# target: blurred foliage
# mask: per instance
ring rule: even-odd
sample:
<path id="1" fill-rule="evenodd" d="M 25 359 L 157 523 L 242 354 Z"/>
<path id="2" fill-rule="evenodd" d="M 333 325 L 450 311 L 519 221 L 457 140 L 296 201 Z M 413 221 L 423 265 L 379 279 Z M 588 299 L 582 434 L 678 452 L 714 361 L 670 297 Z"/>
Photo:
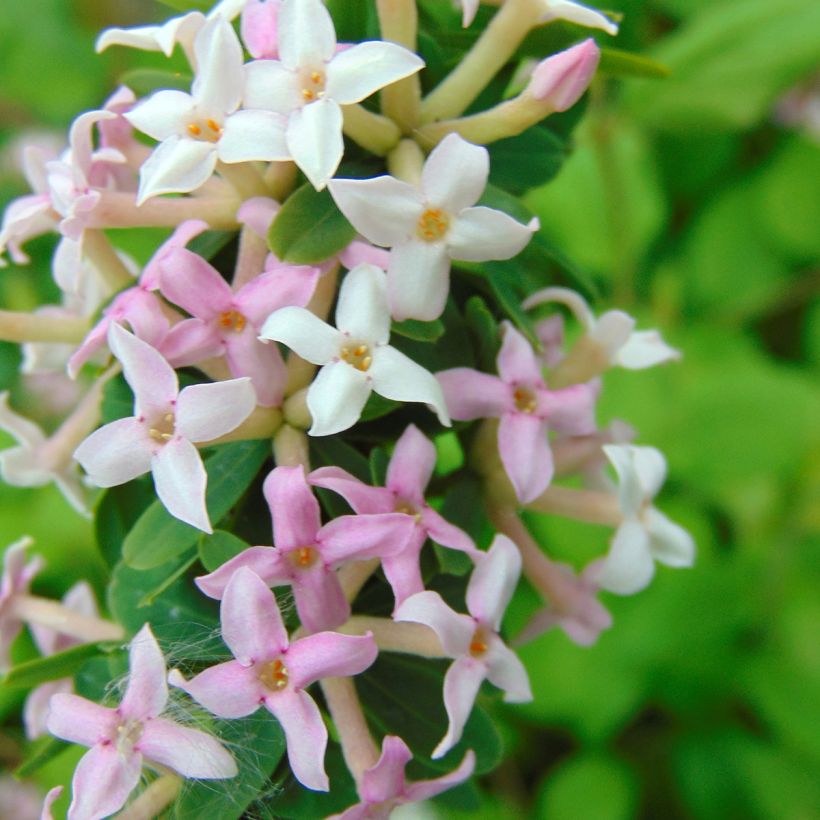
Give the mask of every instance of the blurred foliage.
<path id="1" fill-rule="evenodd" d="M 820 4 L 813 0 L 613 0 L 605 5 L 626 14 L 617 46 L 644 54 L 671 69 L 668 79 L 600 79 L 592 90 L 568 160 L 555 178 L 525 197 L 552 243 L 589 271 L 603 295 L 597 308 L 615 306 L 634 313 L 685 352 L 683 363 L 640 373 L 617 371 L 606 376 L 600 419 L 625 418 L 638 429 L 638 442 L 662 448 L 670 461 L 670 480 L 659 506 L 696 535 L 700 555 L 693 571 L 662 572 L 650 589 L 632 599 L 608 599 L 616 624 L 593 649 L 581 649 L 555 631 L 521 650 L 534 682 L 535 702 L 509 708 L 488 697 L 481 703 L 496 719 L 508 754 L 505 762 L 467 794 L 443 795 L 435 810 L 443 817 L 621 820 L 627 818 L 748 818 L 800 820 L 820 814 L 820 662 L 818 581 L 820 577 L 820 249 L 820 138 L 776 123 L 772 110 L 779 96 L 820 66 Z M 74 113 L 99 104 L 125 69 L 165 68 L 163 60 L 116 49 L 95 58 L 92 45 L 98 28 L 164 18 L 169 9 L 143 0 L 31 0 L 5 4 L 0 19 L 0 197 L 5 201 L 25 188 L 13 169 L 14 140 L 28 129 L 64 129 Z M 107 571 L 88 523 L 74 515 L 52 487 L 36 493 L 0 486 L 0 545 L 30 532 L 49 563 L 35 591 L 58 596 L 79 576 L 101 585 Z M 530 523 L 555 556 L 579 566 L 605 549 L 608 533 L 601 529 L 532 516 Z M 34 263 L 27 269 L 6 269 L 0 278 L 3 305 L 26 310 L 53 293 L 48 282 L 49 239 L 32 243 Z M 47 418 L 50 399 L 32 385 L 19 390 L 16 347 L 0 344 L 0 388 L 12 387 L 17 405 Z M 19 758 L 20 736 L 10 719 L 25 691 L 0 689 L 1 757 L 11 765 Z M 43 786 L 68 781 L 80 749 L 58 755 L 35 774 Z M 538 604 L 525 588 L 508 617 L 513 634 Z M 33 652 L 24 639 L 14 649 L 20 660 Z"/>

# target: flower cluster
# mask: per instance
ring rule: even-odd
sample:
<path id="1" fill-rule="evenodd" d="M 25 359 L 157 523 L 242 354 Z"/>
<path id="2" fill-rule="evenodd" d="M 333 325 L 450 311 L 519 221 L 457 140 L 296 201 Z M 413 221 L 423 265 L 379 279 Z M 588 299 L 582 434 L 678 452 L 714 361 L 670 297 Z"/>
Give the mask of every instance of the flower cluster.
<path id="1" fill-rule="evenodd" d="M 290 772 L 307 790 L 328 791 L 329 715 L 361 802 L 334 817 L 387 817 L 398 804 L 427 799 L 468 779 L 479 762 L 471 749 L 442 776 L 407 782 L 403 770 L 413 756 L 438 760 L 460 744 L 485 679 L 513 704 L 534 697 L 526 670 L 503 636 L 502 621 L 522 574 L 544 599 L 519 641 L 558 625 L 578 644 L 590 644 L 612 623 L 598 592 L 632 594 L 649 584 L 657 561 L 680 568 L 694 561 L 692 538 L 651 505 L 665 478 L 666 462 L 655 448 L 630 444 L 633 433 L 624 424 L 598 425 L 595 405 L 609 367 L 644 368 L 679 357 L 678 352 L 618 310 L 595 317 L 579 293 L 552 285 L 528 294 L 513 258 L 529 254 L 540 225 L 517 200 L 492 185 L 490 143 L 515 136 L 576 102 L 595 75 L 600 50 L 590 38 L 532 67 L 523 90 L 486 110 L 462 116 L 535 27 L 560 19 L 615 35 L 616 25 L 595 10 L 564 0 L 504 0 L 496 18 L 456 67 L 423 96 L 426 66 L 416 49 L 416 0 L 377 4 L 383 39 L 339 44 L 331 13 L 320 0 L 222 0 L 207 15 L 195 10 L 157 26 L 105 31 L 97 44 L 185 54 L 192 73 L 190 91 L 163 87 L 141 100 L 127 87 L 72 124 L 67 151 L 51 159 L 32 148 L 25 165 L 33 192 L 8 206 L 0 232 L 0 251 L 25 264 L 25 241 L 46 231 L 60 234 L 52 270 L 64 301 L 35 313 L 0 313 L 0 336 L 34 349 L 56 388 L 72 380 L 82 397 L 50 436 L 0 398 L 0 424 L 19 444 L 0 453 L 3 479 L 25 487 L 54 482 L 80 512 L 94 509 L 98 489 L 127 485 L 151 471 L 158 504 L 135 510 L 119 570 L 167 569 L 167 578 L 152 597 L 194 582 L 206 610 L 217 599 L 225 654 L 220 663 L 181 644 L 167 672 L 161 621 L 143 625 L 129 641 L 129 681 L 118 707 L 100 706 L 74 693 L 71 678 L 52 680 L 29 695 L 26 729 L 90 747 L 74 773 L 69 819 L 92 820 L 118 812 L 149 770 L 143 805 L 161 809 L 179 794 L 181 780 L 243 778 L 242 763 L 212 734 L 219 721 L 242 721 L 264 706 L 283 733 Z M 27 622 L 43 655 L 56 655 L 86 641 L 116 652 L 127 630 L 101 617 L 89 587 L 77 585 L 60 604 L 29 594 L 38 562 L 25 563 L 26 540 L 7 549 L 0 598 L 0 663 L 7 669 L 9 645 Z M 414 746 L 367 712 L 354 681 L 379 677 L 383 653 L 450 660 L 435 706 L 447 723 L 429 746 Z M 611 547 L 580 574 L 546 556 L 519 515 L 525 509 L 612 526 Z M 149 262 L 141 266 L 116 246 L 107 228 L 172 228 Z M 465 455 L 453 486 L 479 486 L 476 511 L 449 494 L 437 451 L 449 440 Z M 249 442 L 272 441 L 274 463 L 260 473 L 269 451 L 242 480 Z M 562 305 L 580 321 L 580 335 L 566 343 Z M 472 23 L 478 3 L 463 1 L 463 25 Z M 198 557 L 209 571 L 192 579 L 186 572 Z M 266 528 L 270 512 L 271 543 L 250 546 Z M 186 709 L 202 723 L 175 720 Z M 49 792 L 44 817 L 60 792 Z"/>

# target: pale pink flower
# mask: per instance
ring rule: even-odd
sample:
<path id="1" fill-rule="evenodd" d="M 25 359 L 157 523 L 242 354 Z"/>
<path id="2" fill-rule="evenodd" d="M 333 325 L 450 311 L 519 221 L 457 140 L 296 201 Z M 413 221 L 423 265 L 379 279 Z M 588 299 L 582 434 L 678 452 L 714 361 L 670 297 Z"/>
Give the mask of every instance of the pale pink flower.
<path id="1" fill-rule="evenodd" d="M 336 311 L 337 330 L 304 308 L 286 307 L 274 312 L 263 325 L 260 338 L 282 342 L 303 358 L 322 367 L 307 392 L 307 403 L 313 422 L 310 435 L 330 435 L 349 428 L 358 420 L 372 390 L 388 399 L 426 403 L 432 407 L 443 425 L 450 424 L 440 386 L 431 373 L 388 344 L 390 333 L 390 316 L 387 306 L 387 286 L 384 272 L 376 266 L 361 264 L 348 273 L 341 285 Z"/>
<path id="2" fill-rule="evenodd" d="M 595 391 L 588 385 L 577 385 L 554 391 L 548 390 L 543 380 L 540 363 L 528 341 L 515 327 L 505 321 L 502 346 L 497 359 L 498 377 L 465 368 L 455 368 L 436 374 L 444 390 L 449 412 L 456 419 L 499 418 L 498 445 L 502 463 L 520 501 L 525 504 L 540 495 L 552 480 L 554 468 L 548 434 L 551 430 L 567 435 L 585 435 L 595 431 L 594 412 Z"/>
<path id="3" fill-rule="evenodd" d="M 282 0 L 247 0 L 241 12 L 240 32 L 247 50 L 254 59 L 278 59 L 278 34 L 279 30 L 278 21 Z"/>
<path id="4" fill-rule="evenodd" d="M 396 806 L 427 800 L 464 782 L 471 776 L 475 766 L 475 755 L 471 749 L 466 753 L 460 765 L 450 773 L 434 779 L 410 782 L 405 779 L 404 769 L 412 758 L 412 754 L 404 741 L 396 736 L 387 736 L 383 739 L 381 756 L 376 764 L 364 772 L 357 789 L 361 802 L 327 820 L 388 820 Z"/>
<path id="5" fill-rule="evenodd" d="M 135 416 L 111 422 L 93 433 L 77 448 L 74 455 L 97 486 L 108 487 L 127 482 L 151 470 L 157 494 L 171 515 L 206 532 L 212 532 L 205 504 L 207 475 L 194 443 L 215 439 L 233 430 L 249 416 L 256 404 L 253 386 L 248 378 L 188 386 L 180 392 L 176 374 L 162 356 L 152 347 L 113 323 L 109 331 L 109 347 L 122 364 L 125 376 L 135 395 Z"/>
<path id="6" fill-rule="evenodd" d="M 0 580 L 0 672 L 8 671 L 10 663 L 9 653 L 11 645 L 21 630 L 24 623 L 15 615 L 15 597 L 28 595 L 31 582 L 44 565 L 39 555 L 26 564 L 25 551 L 33 542 L 30 537 L 24 537 L 6 548 L 3 555 L 3 571 Z"/>
<path id="7" fill-rule="evenodd" d="M 394 43 L 378 41 L 360 43 L 338 52 L 333 20 L 321 0 L 283 0 L 278 15 L 278 60 L 256 60 L 247 65 L 243 104 L 247 107 L 275 112 L 286 117 L 286 140 L 290 156 L 317 189 L 324 188 L 337 169 L 343 155 L 342 125 L 343 121 L 342 106 L 360 102 L 381 88 L 419 71 L 425 64 L 416 54 Z"/>
<path id="8" fill-rule="evenodd" d="M 274 468 L 264 483 L 263 491 L 271 512 L 275 547 L 257 546 L 247 549 L 210 574 L 196 579 L 196 583 L 205 594 L 215 598 L 222 597 L 231 578 L 239 567 L 248 567 L 270 586 L 292 585 L 301 623 L 311 631 L 333 628 L 343 623 L 350 616 L 350 608 L 334 571 L 345 561 L 391 556 L 403 549 L 413 535 L 414 523 L 410 516 L 390 510 L 384 514 L 341 516 L 322 526 L 319 506 L 305 478 L 303 466 Z"/>
<path id="9" fill-rule="evenodd" d="M 446 672 L 444 683 L 444 701 L 449 720 L 447 732 L 432 754 L 433 759 L 441 757 L 459 741 L 481 683 L 485 678 L 504 691 L 504 700 L 508 702 L 524 702 L 532 699 L 527 673 L 518 656 L 506 646 L 498 634 L 503 614 L 515 589 L 521 571 L 521 556 L 515 544 L 506 536 L 497 535 L 488 551 L 477 564 L 468 584 L 466 598 L 469 615 L 455 613 L 436 592 L 426 591 L 411 596 L 395 611 L 394 620 L 426 624 L 438 635 L 446 655 L 456 660 Z"/>
<path id="10" fill-rule="evenodd" d="M 388 291 L 391 314 L 396 319 L 434 320 L 443 312 L 449 291 L 450 260 L 477 261 L 509 259 L 522 251 L 538 227 L 537 218 L 525 226 L 501 211 L 485 207 L 473 207 L 485 189 L 489 173 L 489 154 L 485 148 L 471 144 L 456 134 L 449 134 L 431 153 L 424 165 L 419 188 L 388 175 L 365 180 L 337 179 L 329 182 L 329 188 L 338 206 L 357 231 L 375 244 L 392 248 L 388 270 Z"/>
<path id="11" fill-rule="evenodd" d="M 63 790 L 63 786 L 57 786 L 48 791 L 44 800 L 40 817 L 40 820 L 53 820 L 53 815 L 51 810 L 53 805 L 61 795 Z M 18 788 L 20 784 L 16 784 Z M 15 816 L 20 817 L 16 813 Z"/>
<path id="12" fill-rule="evenodd" d="M 560 112 L 565 111 L 577 102 L 588 87 L 597 69 L 600 58 L 600 50 L 594 40 L 590 38 L 567 49 L 550 56 L 538 63 L 532 74 L 527 90 L 532 97 L 540 101 L 549 101 L 554 111 Z"/>
<path id="13" fill-rule="evenodd" d="M 187 778 L 222 779 L 235 776 L 238 770 L 231 754 L 211 735 L 160 716 L 168 701 L 165 660 L 150 627 L 146 623 L 130 643 L 130 673 L 125 694 L 117 709 L 104 707 L 73 694 L 57 694 L 52 698 L 47 723 L 49 732 L 67 741 L 91 747 L 77 765 L 72 782 L 73 799 L 68 812 L 68 820 L 97 820 L 119 811 L 139 781 L 144 761 L 172 769 Z"/>
<path id="14" fill-rule="evenodd" d="M 274 594 L 263 580 L 247 567 L 239 567 L 228 583 L 221 604 L 222 637 L 236 659 L 209 668 L 187 681 L 174 669 L 168 681 L 187 692 L 205 708 L 222 718 L 239 718 L 252 714 L 261 706 L 267 708 L 281 724 L 286 737 L 288 758 L 295 777 L 306 787 L 316 790 L 328 790 L 328 779 L 324 769 L 324 756 L 327 743 L 327 729 L 315 702 L 305 690 L 312 683 L 322 678 L 356 675 L 368 668 L 378 655 L 376 645 L 370 633 L 364 636 L 350 636 L 329 632 L 320 632 L 290 643 Z"/>
<path id="15" fill-rule="evenodd" d="M 424 491 L 432 475 L 436 458 L 435 447 L 414 425 L 410 425 L 398 440 L 389 463 L 385 487 L 374 487 L 367 485 L 339 467 L 323 467 L 312 472 L 309 476 L 310 484 L 332 490 L 342 496 L 358 514 L 401 512 L 413 517 L 414 524 L 412 536 L 402 551 L 382 557 L 382 567 L 394 593 L 396 606 L 400 605 L 406 598 L 424 589 L 419 562 L 420 553 L 427 537 L 442 545 L 464 552 L 472 558 L 480 554 L 468 534 L 448 522 L 425 501 Z"/>

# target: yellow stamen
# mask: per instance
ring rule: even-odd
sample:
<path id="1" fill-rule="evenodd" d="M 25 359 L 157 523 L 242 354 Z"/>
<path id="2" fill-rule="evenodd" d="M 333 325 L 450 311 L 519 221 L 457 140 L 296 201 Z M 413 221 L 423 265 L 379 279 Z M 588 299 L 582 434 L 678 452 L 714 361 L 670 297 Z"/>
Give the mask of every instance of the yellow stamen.
<path id="1" fill-rule="evenodd" d="M 417 224 L 417 236 L 424 241 L 430 242 L 439 241 L 445 236 L 449 229 L 450 225 L 450 219 L 448 214 L 443 210 L 439 208 L 428 208 L 420 217 Z"/>
<path id="2" fill-rule="evenodd" d="M 524 413 L 530 414 L 534 413 L 537 408 L 537 398 L 533 392 L 525 388 L 517 388 L 514 392 L 513 396 L 515 404 L 517 410 Z"/>
<path id="3" fill-rule="evenodd" d="M 289 674 L 287 669 L 284 665 L 281 660 L 277 659 L 264 665 L 258 675 L 260 682 L 268 689 L 272 691 L 280 691 L 286 688 L 289 682 Z"/>
<path id="4" fill-rule="evenodd" d="M 469 649 L 471 655 L 475 657 L 479 657 L 485 654 L 489 647 L 488 640 L 483 628 L 479 627 L 475 632 L 472 638 Z"/>
<path id="5" fill-rule="evenodd" d="M 341 359 L 360 371 L 364 372 L 368 371 L 372 363 L 372 357 L 369 346 L 365 344 L 359 344 L 354 347 L 350 346 L 346 346 L 342 347 L 339 354 Z"/>
<path id="6" fill-rule="evenodd" d="M 169 413 L 164 415 L 161 421 L 154 427 L 149 428 L 148 433 L 151 438 L 160 443 L 165 443 L 173 438 L 175 426 L 175 419 L 173 413 Z"/>
<path id="7" fill-rule="evenodd" d="M 202 131 L 201 127 L 195 123 L 188 123 L 187 128 L 188 132 L 194 137 L 198 137 L 201 135 Z"/>
<path id="8" fill-rule="evenodd" d="M 218 318 L 218 323 L 221 329 L 227 331 L 242 332 L 246 326 L 247 320 L 243 314 L 235 310 L 229 310 L 221 313 Z"/>

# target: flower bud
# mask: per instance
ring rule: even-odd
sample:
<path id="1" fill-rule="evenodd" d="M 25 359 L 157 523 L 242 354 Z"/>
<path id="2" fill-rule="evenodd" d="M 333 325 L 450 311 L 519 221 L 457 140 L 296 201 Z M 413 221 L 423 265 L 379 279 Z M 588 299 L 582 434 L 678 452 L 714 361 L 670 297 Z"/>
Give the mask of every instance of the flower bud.
<path id="1" fill-rule="evenodd" d="M 600 51 L 594 40 L 590 38 L 581 43 L 547 58 L 539 63 L 534 70 L 528 89 L 531 96 L 540 101 L 549 101 L 555 111 L 564 111 L 571 107 L 581 96 L 587 88 L 597 68 L 600 58 Z"/>

